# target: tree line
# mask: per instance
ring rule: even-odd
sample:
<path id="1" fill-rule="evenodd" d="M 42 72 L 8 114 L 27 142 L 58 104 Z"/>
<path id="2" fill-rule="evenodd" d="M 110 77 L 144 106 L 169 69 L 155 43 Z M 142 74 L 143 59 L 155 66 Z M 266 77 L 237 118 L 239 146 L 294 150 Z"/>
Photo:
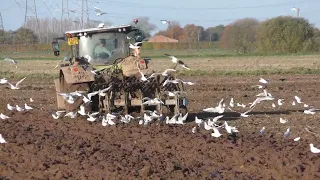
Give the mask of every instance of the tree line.
<path id="1" fill-rule="evenodd" d="M 188 24 L 183 27 L 177 21 L 173 21 L 168 25 L 166 30 L 159 31 L 154 35 L 162 35 L 179 40 L 179 43 L 183 43 L 184 48 L 188 43 L 190 48 L 194 48 L 194 44 L 200 44 L 204 42 L 215 42 L 218 48 L 229 49 L 241 53 L 259 52 L 286 53 L 306 52 L 317 51 L 320 49 L 320 33 L 319 29 L 315 27 L 306 19 L 301 17 L 283 16 L 280 16 L 263 21 L 259 21 L 253 18 L 246 18 L 237 20 L 225 26 L 221 25 L 205 28 L 201 26 L 193 24 Z M 29 19 L 25 26 L 20 28 L 15 31 L 10 31 L 0 32 L 0 44 L 25 44 L 50 43 L 54 37 L 62 36 L 63 32 L 69 30 L 80 29 L 79 24 L 80 20 L 64 19 L 62 22 L 55 19 L 46 18 L 38 20 L 34 19 Z M 147 38 L 151 38 L 151 32 L 158 28 L 156 25 L 150 21 L 148 17 L 140 17 L 138 25 L 145 33 Z M 84 24 L 85 28 L 97 27 L 100 22 L 96 21 L 91 21 Z M 111 25 L 111 22 L 103 22 L 107 25 Z M 164 46 L 159 46 L 158 49 Z"/>

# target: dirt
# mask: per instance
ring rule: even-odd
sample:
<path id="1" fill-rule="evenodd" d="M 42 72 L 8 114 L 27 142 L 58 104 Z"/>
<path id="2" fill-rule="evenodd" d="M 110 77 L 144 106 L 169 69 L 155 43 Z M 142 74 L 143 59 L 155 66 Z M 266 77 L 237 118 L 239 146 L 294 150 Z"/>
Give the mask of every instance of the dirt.
<path id="1" fill-rule="evenodd" d="M 223 135 L 218 138 L 212 137 L 209 131 L 202 129 L 194 135 L 190 130 L 195 126 L 194 117 L 205 118 L 215 117 L 219 114 L 203 113 L 202 109 L 214 106 L 224 97 L 228 106 L 231 96 L 237 102 L 247 104 L 254 101 L 256 95 L 262 90 L 250 86 L 258 84 L 259 77 L 181 77 L 197 83 L 193 86 L 188 86 L 189 108 L 189 113 L 188 123 L 184 125 L 168 125 L 161 123 L 153 123 L 145 127 L 135 122 L 129 124 L 103 127 L 100 122 L 90 122 L 83 118 L 54 120 L 49 114 L 56 109 L 55 90 L 53 81 L 25 79 L 20 90 L 9 90 L 5 85 L 1 85 L 0 112 L 10 116 L 10 119 L 0 120 L 0 132 L 8 143 L 0 145 L 0 179 L 278 179 L 320 179 L 320 154 L 312 154 L 308 145 L 312 143 L 320 149 L 320 124 L 318 111 L 315 115 L 308 115 L 303 113 L 303 104 L 291 105 L 295 95 L 301 97 L 302 101 L 310 106 L 319 107 L 320 83 L 318 75 L 284 75 L 282 76 L 263 76 L 269 81 L 268 90 L 274 97 L 286 99 L 283 106 L 274 108 L 271 106 L 272 102 L 264 102 L 260 104 L 245 118 L 240 118 L 239 114 L 226 110 L 223 118 L 218 121 L 221 125 L 226 120 L 229 125 L 238 127 L 239 132 L 232 136 L 228 135 L 224 129 L 219 130 Z M 20 113 L 7 110 L 6 103 L 23 106 L 25 102 L 37 109 L 28 112 Z M 292 134 L 284 139 L 283 134 L 289 126 Z M 249 108 L 235 107 L 235 111 L 244 112 Z M 280 117 L 289 120 L 284 125 L 279 122 Z M 264 135 L 258 132 L 263 127 L 267 128 Z M 297 142 L 292 140 L 298 136 L 302 138 Z M 30 97 L 34 98 L 34 102 L 29 102 Z M 311 132 L 305 131 L 307 127 Z"/>

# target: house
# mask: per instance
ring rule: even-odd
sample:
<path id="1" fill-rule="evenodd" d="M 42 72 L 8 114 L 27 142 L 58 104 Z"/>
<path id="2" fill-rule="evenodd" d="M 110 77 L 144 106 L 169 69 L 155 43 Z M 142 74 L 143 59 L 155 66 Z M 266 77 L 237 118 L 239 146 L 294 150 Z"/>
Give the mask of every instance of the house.
<path id="1" fill-rule="evenodd" d="M 168 43 L 166 42 L 175 43 L 179 41 L 175 39 L 174 39 L 161 35 L 156 35 L 158 36 L 154 36 L 150 38 L 149 38 L 148 42 L 164 42 Z"/>

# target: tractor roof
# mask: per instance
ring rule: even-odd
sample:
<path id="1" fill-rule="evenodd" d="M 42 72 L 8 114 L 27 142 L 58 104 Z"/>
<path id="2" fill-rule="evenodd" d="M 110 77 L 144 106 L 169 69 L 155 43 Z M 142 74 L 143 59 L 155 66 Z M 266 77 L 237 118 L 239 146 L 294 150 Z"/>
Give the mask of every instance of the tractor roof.
<path id="1" fill-rule="evenodd" d="M 119 25 L 117 26 L 111 26 L 99 28 L 91 28 L 78 30 L 74 30 L 65 32 L 65 34 L 72 34 L 74 36 L 78 36 L 79 33 L 85 33 L 92 34 L 104 32 L 124 32 L 129 33 L 133 27 L 130 25 Z"/>

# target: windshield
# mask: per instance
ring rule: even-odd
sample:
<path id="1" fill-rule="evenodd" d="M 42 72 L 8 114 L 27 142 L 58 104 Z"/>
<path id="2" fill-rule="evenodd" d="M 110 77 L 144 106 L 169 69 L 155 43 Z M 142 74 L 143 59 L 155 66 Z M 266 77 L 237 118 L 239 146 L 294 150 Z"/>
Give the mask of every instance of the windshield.
<path id="1" fill-rule="evenodd" d="M 124 58 L 128 56 L 129 52 L 129 47 L 127 43 L 125 41 L 125 35 L 122 33 L 100 33 L 98 34 L 94 34 L 90 37 L 81 36 L 79 42 L 79 55 L 84 57 L 87 58 L 90 64 L 101 65 L 106 65 L 111 64 L 118 58 Z"/>

